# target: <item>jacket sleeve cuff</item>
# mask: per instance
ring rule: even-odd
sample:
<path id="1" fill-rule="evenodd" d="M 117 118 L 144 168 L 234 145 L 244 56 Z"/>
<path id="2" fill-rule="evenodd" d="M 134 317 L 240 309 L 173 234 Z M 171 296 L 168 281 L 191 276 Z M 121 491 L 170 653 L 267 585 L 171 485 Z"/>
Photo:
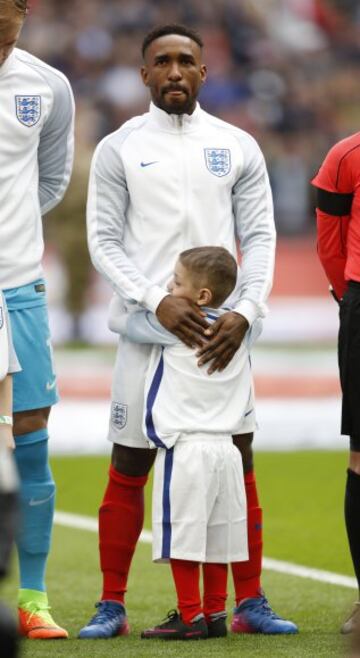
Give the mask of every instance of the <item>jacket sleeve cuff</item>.
<path id="1" fill-rule="evenodd" d="M 235 306 L 233 310 L 238 313 L 245 317 L 249 324 L 250 327 L 259 315 L 259 311 L 257 305 L 249 300 L 242 300 Z"/>
<path id="2" fill-rule="evenodd" d="M 147 309 L 156 314 L 156 310 L 163 298 L 167 296 L 169 293 L 159 286 L 152 286 L 148 288 L 144 296 L 142 303 Z"/>

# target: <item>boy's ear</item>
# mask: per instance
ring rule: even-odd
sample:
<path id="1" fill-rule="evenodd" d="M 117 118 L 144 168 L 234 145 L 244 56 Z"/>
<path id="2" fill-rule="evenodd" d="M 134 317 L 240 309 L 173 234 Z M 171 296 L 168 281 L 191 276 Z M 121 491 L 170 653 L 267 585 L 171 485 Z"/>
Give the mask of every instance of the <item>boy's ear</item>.
<path id="1" fill-rule="evenodd" d="M 201 288 L 199 292 L 197 301 L 197 305 L 202 306 L 206 306 L 210 305 L 211 302 L 213 297 L 212 292 L 207 288 Z"/>

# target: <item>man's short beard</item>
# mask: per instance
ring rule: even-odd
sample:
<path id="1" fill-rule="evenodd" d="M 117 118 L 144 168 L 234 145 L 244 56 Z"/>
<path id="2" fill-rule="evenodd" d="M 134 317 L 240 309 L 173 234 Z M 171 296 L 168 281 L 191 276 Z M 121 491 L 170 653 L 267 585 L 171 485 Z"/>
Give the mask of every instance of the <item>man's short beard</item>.
<path id="1" fill-rule="evenodd" d="M 196 101 L 188 96 L 185 102 L 178 104 L 173 104 L 167 103 L 162 97 L 159 107 L 169 114 L 181 115 L 186 114 L 191 114 L 194 109 Z"/>

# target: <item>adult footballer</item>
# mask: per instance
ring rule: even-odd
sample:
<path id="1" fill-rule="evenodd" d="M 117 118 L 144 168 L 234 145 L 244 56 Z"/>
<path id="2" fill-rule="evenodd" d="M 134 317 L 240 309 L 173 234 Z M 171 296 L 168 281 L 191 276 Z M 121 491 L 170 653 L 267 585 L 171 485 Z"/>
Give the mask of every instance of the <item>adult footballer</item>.
<path id="1" fill-rule="evenodd" d="M 360 327 L 360 133 L 356 133 L 334 145 L 325 158 L 317 174 L 311 182 L 316 187 L 317 203 L 316 214 L 317 218 L 318 254 L 334 295 L 340 306 L 340 326 L 338 340 L 339 369 L 342 392 L 342 410 L 341 433 L 350 437 L 350 450 L 345 493 L 345 521 L 349 545 L 359 590 L 360 591 L 360 408 L 360 353 L 359 349 Z M 341 629 L 343 633 L 351 633 L 360 622 L 360 599 L 348 620 L 345 621 Z"/>
<path id="2" fill-rule="evenodd" d="M 0 286 L 7 301 L 15 348 L 23 371 L 14 374 L 14 434 L 16 445 L 15 456 L 21 487 L 22 522 L 17 543 L 20 571 L 19 610 L 20 633 L 32 639 L 67 638 L 67 632 L 56 624 L 50 614 L 45 582 L 45 568 L 50 545 L 54 505 L 55 487 L 48 461 L 48 436 L 47 423 L 51 405 L 57 401 L 56 378 L 53 369 L 45 287 L 41 263 L 43 251 L 42 222 L 41 217 L 60 201 L 68 185 L 73 160 L 73 126 L 74 106 L 72 93 L 67 79 L 59 72 L 25 51 L 15 48 L 27 11 L 27 0 L 0 0 L 0 103 L 1 107 L 0 198 Z"/>
<path id="3" fill-rule="evenodd" d="M 265 315 L 265 303 L 272 284 L 275 244 L 272 202 L 264 158 L 255 140 L 248 134 L 204 112 L 196 100 L 206 76 L 206 68 L 202 60 L 203 44 L 200 35 L 184 26 L 166 25 L 157 27 L 145 37 L 142 50 L 144 61 L 140 74 L 151 95 L 150 112 L 132 119 L 102 141 L 96 149 L 91 168 L 88 204 L 88 237 L 90 253 L 95 266 L 110 283 L 125 306 L 134 302 L 155 313 L 162 325 L 188 345 L 198 347 L 199 364 L 208 363 L 209 373 L 226 368 L 240 345 L 248 328 L 257 317 Z M 108 484 L 99 513 L 100 555 L 104 586 L 96 614 L 80 632 L 80 638 L 111 637 L 129 632 L 124 600 L 130 564 L 143 523 L 143 491 L 155 454 L 148 449 L 141 427 L 144 379 L 151 350 L 150 345 L 135 345 L 120 337 L 113 381 L 109 439 L 114 443 Z M 223 246 L 236 256 L 236 240 L 241 242 L 242 272 L 232 309 L 213 324 L 211 339 L 205 343 L 204 332 L 208 325 L 198 308 L 190 300 L 168 296 L 166 286 L 178 253 L 187 248 L 208 245 Z M 235 564 L 233 570 L 237 605 L 232 626 L 234 632 L 292 633 L 297 630 L 295 625 L 279 618 L 270 608 L 260 588 L 262 542 L 261 515 L 254 478 L 251 445 L 255 426 L 254 413 L 248 413 L 240 435 L 233 438 L 241 452 L 244 465 L 249 521 L 249 561 Z"/>

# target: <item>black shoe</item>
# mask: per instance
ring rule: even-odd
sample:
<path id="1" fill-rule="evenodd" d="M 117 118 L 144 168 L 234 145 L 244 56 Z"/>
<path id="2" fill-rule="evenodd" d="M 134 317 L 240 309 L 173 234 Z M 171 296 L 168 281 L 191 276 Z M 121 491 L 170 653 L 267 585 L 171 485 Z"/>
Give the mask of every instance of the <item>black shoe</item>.
<path id="1" fill-rule="evenodd" d="M 226 616 L 226 611 L 221 611 L 223 612 L 213 614 L 207 619 L 208 633 L 208 638 L 215 638 L 224 637 L 227 635 Z"/>
<path id="2" fill-rule="evenodd" d="M 141 634 L 141 639 L 148 639 L 181 640 L 193 640 L 206 639 L 208 636 L 208 628 L 204 616 L 202 615 L 197 616 L 190 624 L 184 624 L 180 614 L 175 610 L 171 610 L 168 614 L 164 622 L 152 628 L 144 630 Z"/>

